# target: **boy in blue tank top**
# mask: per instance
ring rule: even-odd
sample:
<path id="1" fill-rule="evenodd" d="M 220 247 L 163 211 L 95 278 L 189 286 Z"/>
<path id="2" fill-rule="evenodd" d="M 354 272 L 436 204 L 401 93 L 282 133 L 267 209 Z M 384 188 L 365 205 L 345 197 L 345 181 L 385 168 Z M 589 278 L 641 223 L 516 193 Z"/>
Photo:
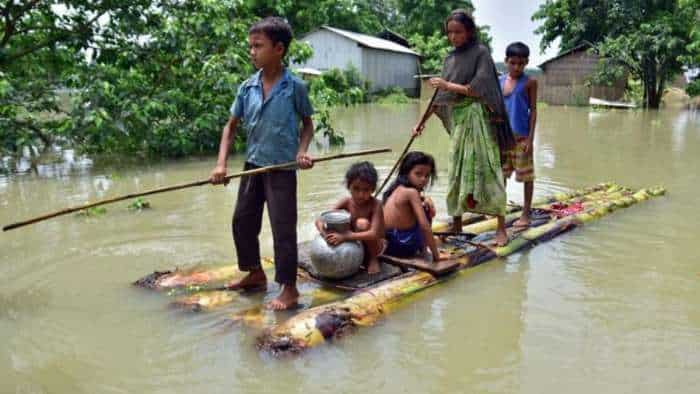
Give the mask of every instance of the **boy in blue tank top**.
<path id="1" fill-rule="evenodd" d="M 516 146 L 509 154 L 503 165 L 504 179 L 508 179 L 515 169 L 516 181 L 524 183 L 524 199 L 522 215 L 512 226 L 517 227 L 528 227 L 530 223 L 529 217 L 533 193 L 534 173 L 533 146 L 537 113 L 537 81 L 523 73 L 529 59 L 529 48 L 523 43 L 517 42 L 509 45 L 506 50 L 505 64 L 509 73 L 500 77 L 500 83 L 511 127 L 516 139 Z"/>

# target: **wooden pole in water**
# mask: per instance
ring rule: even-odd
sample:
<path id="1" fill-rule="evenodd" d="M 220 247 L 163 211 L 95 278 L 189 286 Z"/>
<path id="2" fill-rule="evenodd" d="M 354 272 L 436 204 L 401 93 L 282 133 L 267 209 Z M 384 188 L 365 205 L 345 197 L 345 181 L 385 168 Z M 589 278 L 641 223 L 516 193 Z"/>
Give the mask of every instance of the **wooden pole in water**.
<path id="1" fill-rule="evenodd" d="M 416 137 L 415 135 L 412 135 L 405 147 L 403 151 L 387 176 L 384 180 L 380 187 L 375 191 L 375 197 L 377 197 L 381 192 L 391 178 L 393 174 L 410 148 Z M 419 123 L 419 127 L 423 125 L 427 120 L 433 103 L 436 97 L 439 90 L 440 89 L 436 88 L 429 102 L 427 107 L 422 116 Z"/>
<path id="2" fill-rule="evenodd" d="M 7 231 L 31 224 L 78 211 L 98 206 L 125 200 L 143 196 L 173 191 L 212 183 L 208 179 L 150 190 L 144 192 L 125 195 L 108 199 L 106 199 L 76 207 L 68 208 L 62 210 L 4 226 L 2 231 Z M 280 164 L 239 172 L 225 177 L 226 181 L 243 176 L 260 174 L 276 170 L 296 168 L 297 161 Z M 390 148 L 382 148 L 323 156 L 313 159 L 313 163 L 373 154 L 391 152 Z"/>

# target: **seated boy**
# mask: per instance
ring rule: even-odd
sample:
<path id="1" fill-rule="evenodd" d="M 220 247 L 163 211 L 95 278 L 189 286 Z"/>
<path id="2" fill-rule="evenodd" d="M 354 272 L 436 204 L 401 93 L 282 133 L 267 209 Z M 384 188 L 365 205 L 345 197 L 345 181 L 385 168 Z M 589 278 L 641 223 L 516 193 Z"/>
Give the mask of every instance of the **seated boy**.
<path id="1" fill-rule="evenodd" d="M 383 210 L 380 201 L 373 196 L 377 184 L 378 176 L 374 166 L 367 161 L 353 164 L 346 173 L 345 178 L 346 186 L 350 193 L 350 197 L 345 197 L 335 204 L 333 208 L 347 210 L 351 215 L 352 232 L 344 233 L 326 232 L 323 221 L 319 218 L 316 222 L 316 227 L 330 245 L 337 245 L 346 241 L 361 241 L 365 251 L 365 263 L 369 274 L 379 273 L 380 267 L 377 257 L 381 252 L 382 245 L 381 240 L 384 235 Z"/>

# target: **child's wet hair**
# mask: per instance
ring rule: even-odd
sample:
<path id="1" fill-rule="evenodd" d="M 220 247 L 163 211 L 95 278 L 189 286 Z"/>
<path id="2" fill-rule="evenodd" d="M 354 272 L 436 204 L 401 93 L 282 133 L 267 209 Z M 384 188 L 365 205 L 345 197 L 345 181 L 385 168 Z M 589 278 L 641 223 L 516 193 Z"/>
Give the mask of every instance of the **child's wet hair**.
<path id="1" fill-rule="evenodd" d="M 284 48 L 284 54 L 286 55 L 288 49 L 293 37 L 291 26 L 282 18 L 278 17 L 267 17 L 252 25 L 249 30 L 248 34 L 262 33 L 271 40 L 274 46 L 275 45 L 280 42 Z"/>
<path id="2" fill-rule="evenodd" d="M 429 185 L 432 185 L 437 178 L 437 172 L 435 162 L 433 157 L 426 153 L 418 151 L 413 151 L 406 154 L 401 162 L 397 176 L 397 177 L 384 193 L 382 197 L 384 204 L 396 188 L 400 185 L 407 187 L 415 188 L 416 187 L 409 182 L 408 176 L 413 168 L 418 165 L 426 165 L 431 167 Z"/>
<path id="3" fill-rule="evenodd" d="M 444 26 L 445 32 L 447 32 L 447 27 L 450 21 L 455 21 L 460 23 L 464 26 L 466 30 L 473 33 L 475 39 L 477 30 L 474 18 L 473 17 L 470 12 L 464 9 L 454 9 L 450 14 L 445 21 Z"/>
<path id="4" fill-rule="evenodd" d="M 529 47 L 525 44 L 521 42 L 514 42 L 509 45 L 506 49 L 506 58 L 515 57 L 525 58 L 529 58 L 530 52 Z"/>
<path id="5" fill-rule="evenodd" d="M 372 186 L 372 189 L 376 189 L 378 180 L 378 176 L 377 172 L 371 162 L 365 161 L 357 162 L 350 166 L 345 175 L 345 183 L 347 188 L 349 188 L 351 183 L 356 180 L 360 180 L 365 182 Z"/>

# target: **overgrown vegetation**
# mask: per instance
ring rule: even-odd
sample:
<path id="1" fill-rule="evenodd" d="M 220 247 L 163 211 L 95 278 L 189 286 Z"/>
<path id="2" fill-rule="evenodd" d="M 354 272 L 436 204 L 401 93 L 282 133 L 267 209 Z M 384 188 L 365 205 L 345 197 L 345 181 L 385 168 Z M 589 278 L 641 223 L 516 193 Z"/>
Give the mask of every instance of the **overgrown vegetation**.
<path id="1" fill-rule="evenodd" d="M 377 92 L 373 96 L 373 101 L 382 104 L 405 104 L 411 102 L 411 100 L 406 94 L 403 89 L 396 87 Z"/>
<path id="2" fill-rule="evenodd" d="M 700 96 L 700 78 L 696 78 L 690 82 L 686 88 L 686 91 L 691 97 Z"/>
<path id="3" fill-rule="evenodd" d="M 152 208 L 150 202 L 141 197 L 137 197 L 137 198 L 132 201 L 132 202 L 128 204 L 127 208 L 130 210 L 135 211 L 141 211 Z"/>
<path id="4" fill-rule="evenodd" d="M 76 218 L 77 217 L 97 217 L 105 215 L 107 213 L 107 209 L 104 207 L 99 206 L 97 207 L 93 207 L 81 210 L 75 213 Z"/>
<path id="5" fill-rule="evenodd" d="M 346 70 L 332 69 L 318 77 L 310 80 L 309 87 L 310 96 L 315 106 L 315 113 L 314 118 L 317 135 L 321 135 L 327 139 L 331 145 L 343 144 L 345 140 L 343 133 L 333 127 L 330 112 L 333 107 L 341 105 L 345 106 L 367 102 L 369 98 L 369 93 L 370 86 L 368 82 L 363 80 L 359 72 L 356 68 L 349 66 Z"/>

